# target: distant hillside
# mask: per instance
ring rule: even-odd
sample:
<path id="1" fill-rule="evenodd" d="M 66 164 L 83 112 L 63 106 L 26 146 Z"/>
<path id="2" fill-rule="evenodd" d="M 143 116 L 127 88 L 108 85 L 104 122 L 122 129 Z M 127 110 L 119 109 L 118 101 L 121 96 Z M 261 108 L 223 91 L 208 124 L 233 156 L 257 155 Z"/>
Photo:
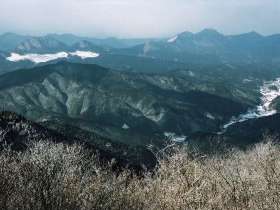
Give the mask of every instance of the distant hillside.
<path id="1" fill-rule="evenodd" d="M 100 38 L 96 38 L 79 36 L 72 34 L 50 34 L 43 36 L 39 37 L 37 36 L 21 35 L 13 33 L 3 33 L 5 34 L 0 35 L 0 48 L 1 50 L 10 52 L 18 48 L 24 44 L 22 43 L 30 42 L 30 40 L 34 40 L 34 44 L 36 39 L 37 40 L 56 40 L 56 42 L 59 42 L 67 46 L 71 46 L 82 41 L 85 41 L 98 46 L 102 46 L 106 48 L 126 48 L 141 44 L 154 39 L 129 39 L 107 38 L 102 39 Z"/>
<path id="2" fill-rule="evenodd" d="M 218 131 L 222 123 L 227 122 L 231 117 L 244 112 L 256 101 L 254 90 L 246 89 L 246 87 L 238 84 L 227 85 L 215 76 L 211 79 L 206 75 L 201 74 L 195 75 L 187 71 L 179 71 L 175 73 L 159 74 L 143 74 L 113 71 L 96 65 L 74 64 L 63 62 L 53 65 L 49 65 L 32 69 L 25 69 L 6 74 L 0 77 L 0 98 L 3 108 L 23 114 L 29 118 L 38 121 L 51 121 L 55 119 L 81 128 L 111 139 L 131 145 L 146 145 L 163 141 L 165 132 L 170 132 L 185 136 L 198 131 Z"/>
<path id="3" fill-rule="evenodd" d="M 92 154 L 99 155 L 100 161 L 104 161 L 106 163 L 111 161 L 111 159 L 115 159 L 116 167 L 127 167 L 139 170 L 143 166 L 149 169 L 154 167 L 156 163 L 155 157 L 153 155 L 149 150 L 143 147 L 137 147 L 131 148 L 126 145 L 113 142 L 96 134 L 87 132 L 75 127 L 66 124 L 60 125 L 55 122 L 47 122 L 51 125 L 47 126 L 54 129 L 47 128 L 41 124 L 35 123 L 15 113 L 9 112 L 0 112 L 0 152 L 5 145 L 11 146 L 12 150 L 22 151 L 26 150 L 30 144 L 35 142 L 56 143 L 63 143 L 69 145 L 75 144 L 76 143 L 82 145 L 84 149 L 88 149 Z"/>
<path id="4" fill-rule="evenodd" d="M 17 52 L 22 56 L 37 53 L 39 57 L 51 53 L 71 52 L 79 50 L 97 52 L 100 56 L 95 59 L 90 58 L 84 59 L 72 58 L 68 58 L 67 61 L 101 65 L 110 68 L 123 71 L 146 72 L 150 73 L 171 71 L 186 68 L 190 68 L 194 69 L 203 67 L 222 66 L 232 72 L 236 69 L 241 73 L 240 66 L 246 66 L 248 70 L 253 72 L 260 67 L 264 68 L 264 71 L 279 71 L 280 57 L 280 48 L 278 44 L 280 41 L 280 35 L 263 36 L 256 32 L 252 32 L 238 35 L 224 35 L 212 29 L 206 29 L 198 33 L 184 32 L 168 39 L 131 39 L 131 40 L 111 38 L 105 39 L 98 39 L 86 37 L 81 37 L 70 34 L 61 34 L 63 35 L 52 34 L 41 37 L 24 36 L 8 33 L 0 35 L 0 50 L 6 53 L 5 59 L 13 52 Z M 0 62 L 0 73 L 11 71 L 25 67 L 31 67 L 38 64 L 32 63 L 27 65 L 22 63 L 22 61 L 11 62 L 6 60 Z M 58 57 L 51 62 L 56 62 L 62 59 Z M 41 66 L 49 63 L 40 63 Z"/>
<path id="5" fill-rule="evenodd" d="M 217 63 L 246 64 L 263 63 L 263 62 L 280 64 L 280 48 L 278 44 L 280 41 L 280 35 L 264 36 L 254 32 L 238 35 L 224 35 L 212 29 L 206 29 L 198 33 L 184 32 L 168 40 L 162 41 L 153 41 L 131 48 L 118 50 L 118 53 L 165 59 L 189 63 L 210 64 Z"/>

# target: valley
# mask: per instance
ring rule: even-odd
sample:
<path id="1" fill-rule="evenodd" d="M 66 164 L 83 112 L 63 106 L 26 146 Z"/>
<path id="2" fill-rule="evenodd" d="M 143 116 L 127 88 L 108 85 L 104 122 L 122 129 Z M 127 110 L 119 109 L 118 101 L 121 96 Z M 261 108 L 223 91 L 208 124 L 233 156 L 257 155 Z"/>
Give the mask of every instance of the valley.
<path id="1" fill-rule="evenodd" d="M 97 39 L 66 34 L 52 34 L 40 37 L 9 34 L 0 35 L 0 99 L 2 109 L 17 113 L 41 125 L 67 135 L 76 135 L 64 128 L 69 127 L 92 140 L 88 140 L 97 145 L 96 135 L 117 144 L 123 144 L 129 147 L 161 148 L 170 142 L 200 144 L 201 139 L 222 138 L 225 144 L 238 145 L 247 145 L 244 135 L 238 132 L 237 127 L 275 115 L 279 111 L 280 73 L 278 58 L 278 45 L 274 45 L 280 40 L 278 35 L 264 36 L 254 32 L 237 35 L 225 35 L 213 29 L 206 29 L 198 33 L 184 32 L 166 39 L 139 39 L 135 40 L 115 39 Z M 14 40 L 9 44 L 6 40 Z"/>
<path id="2" fill-rule="evenodd" d="M 229 122 L 222 126 L 225 131 L 226 129 L 234 124 L 246 121 L 246 120 L 259 118 L 273 115 L 277 113 L 277 110 L 272 106 L 275 101 L 280 95 L 280 78 L 276 79 L 271 81 L 264 81 L 264 83 L 260 88 L 260 92 L 261 96 L 260 101 L 261 101 L 259 105 L 254 108 L 249 110 L 244 114 L 242 114 L 237 117 L 233 117 L 230 122 Z"/>
<path id="3" fill-rule="evenodd" d="M 0 0 L 0 210 L 182 210 L 276 210 L 280 208 L 280 0 L 174 0 L 5 0 Z"/>

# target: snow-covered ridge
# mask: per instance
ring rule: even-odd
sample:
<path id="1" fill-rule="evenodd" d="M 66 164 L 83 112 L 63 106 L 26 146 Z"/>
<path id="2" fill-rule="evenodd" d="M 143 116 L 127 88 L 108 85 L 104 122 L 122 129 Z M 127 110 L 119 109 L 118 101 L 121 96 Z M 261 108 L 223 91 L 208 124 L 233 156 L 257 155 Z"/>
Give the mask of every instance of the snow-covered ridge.
<path id="1" fill-rule="evenodd" d="M 63 58 L 67 58 L 70 56 L 77 56 L 81 58 L 82 59 L 91 58 L 95 58 L 99 56 L 99 54 L 95 52 L 87 51 L 76 51 L 74 52 L 61 52 L 50 54 L 29 54 L 21 55 L 17 53 L 10 53 L 12 54 L 8 57 L 6 59 L 12 62 L 17 62 L 21 61 L 28 60 L 35 63 L 42 63 L 54 60 Z"/>
<path id="2" fill-rule="evenodd" d="M 276 80 L 264 82 L 263 87 L 262 85 L 260 89 L 261 97 L 261 103 L 256 108 L 252 110 L 248 110 L 248 112 L 240 115 L 238 117 L 234 117 L 227 123 L 223 126 L 223 130 L 225 130 L 232 125 L 237 123 L 246 121 L 246 120 L 258 118 L 268 116 L 270 116 L 276 113 L 277 111 L 271 107 L 272 102 L 278 97 L 280 96 L 280 78 L 277 78 Z"/>

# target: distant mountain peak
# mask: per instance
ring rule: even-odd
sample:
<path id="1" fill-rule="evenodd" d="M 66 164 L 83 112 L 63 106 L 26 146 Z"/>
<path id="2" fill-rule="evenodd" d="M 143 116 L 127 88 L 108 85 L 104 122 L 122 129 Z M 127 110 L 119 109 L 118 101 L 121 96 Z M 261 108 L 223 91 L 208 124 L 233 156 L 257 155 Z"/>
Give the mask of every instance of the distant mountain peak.
<path id="1" fill-rule="evenodd" d="M 16 33 L 10 32 L 9 32 L 5 32 L 7 33 L 0 34 L 0 36 L 22 36 L 17 34 Z"/>
<path id="2" fill-rule="evenodd" d="M 104 50 L 105 49 L 100 46 L 96 45 L 91 42 L 87 40 L 81 40 L 72 45 L 72 49 L 75 50 L 80 50 L 85 51 L 83 50 L 90 51 L 95 51 L 100 52 Z"/>
<path id="3" fill-rule="evenodd" d="M 205 29 L 197 33 L 193 33 L 188 31 L 183 32 L 175 36 L 174 36 L 167 40 L 168 43 L 173 43 L 177 41 L 177 40 L 181 40 L 185 41 L 185 40 L 194 38 L 211 39 L 221 38 L 225 36 L 216 30 L 214 29 Z"/>
<path id="4" fill-rule="evenodd" d="M 205 29 L 197 33 L 197 35 L 224 35 L 222 34 L 216 30 L 214 29 L 208 28 L 206 29 Z"/>
<path id="5" fill-rule="evenodd" d="M 30 37 L 22 42 L 16 47 L 16 51 L 19 52 L 33 52 L 31 53 L 38 52 L 51 52 L 60 50 L 64 50 L 67 48 L 65 44 L 53 38 L 49 37 Z"/>
<path id="6" fill-rule="evenodd" d="M 188 31 L 185 31 L 181 33 L 177 36 L 184 37 L 190 37 L 194 35 L 193 33 Z"/>
<path id="7" fill-rule="evenodd" d="M 260 39 L 264 38 L 264 36 L 260 34 L 255 31 L 252 31 L 247 33 L 235 35 L 228 36 L 231 38 L 235 38 L 243 40 L 252 41 L 260 40 Z"/>
<path id="8" fill-rule="evenodd" d="M 263 37 L 261 34 L 255 31 L 253 31 L 243 34 L 251 37 L 258 37 L 259 38 Z"/>
<path id="9" fill-rule="evenodd" d="M 92 43 L 88 41 L 84 40 L 81 40 L 79 41 L 75 44 L 73 45 L 78 48 L 83 49 L 87 48 L 92 47 Z"/>
<path id="10" fill-rule="evenodd" d="M 179 38 L 180 40 L 183 39 L 189 38 L 193 36 L 193 33 L 188 31 L 184 31 L 186 32 L 183 32 L 172 37 L 167 40 L 168 43 L 173 43 L 177 41 Z"/>

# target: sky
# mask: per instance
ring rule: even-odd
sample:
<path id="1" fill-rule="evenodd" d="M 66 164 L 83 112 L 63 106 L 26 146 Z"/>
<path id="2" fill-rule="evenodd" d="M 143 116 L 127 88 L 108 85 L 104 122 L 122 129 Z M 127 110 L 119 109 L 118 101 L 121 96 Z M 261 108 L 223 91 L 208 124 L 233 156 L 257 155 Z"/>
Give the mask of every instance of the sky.
<path id="1" fill-rule="evenodd" d="M 0 0 L 0 33 L 9 32 L 14 32 L 23 34 L 38 35 L 49 33 L 73 33 L 79 35 L 83 35 L 99 37 L 109 37 L 113 36 L 123 38 L 137 38 L 166 37 L 174 35 L 180 32 L 187 31 L 197 32 L 205 28 L 212 28 L 226 34 L 235 34 L 253 31 L 256 31 L 265 35 L 277 33 L 280 33 L 280 0 Z"/>

